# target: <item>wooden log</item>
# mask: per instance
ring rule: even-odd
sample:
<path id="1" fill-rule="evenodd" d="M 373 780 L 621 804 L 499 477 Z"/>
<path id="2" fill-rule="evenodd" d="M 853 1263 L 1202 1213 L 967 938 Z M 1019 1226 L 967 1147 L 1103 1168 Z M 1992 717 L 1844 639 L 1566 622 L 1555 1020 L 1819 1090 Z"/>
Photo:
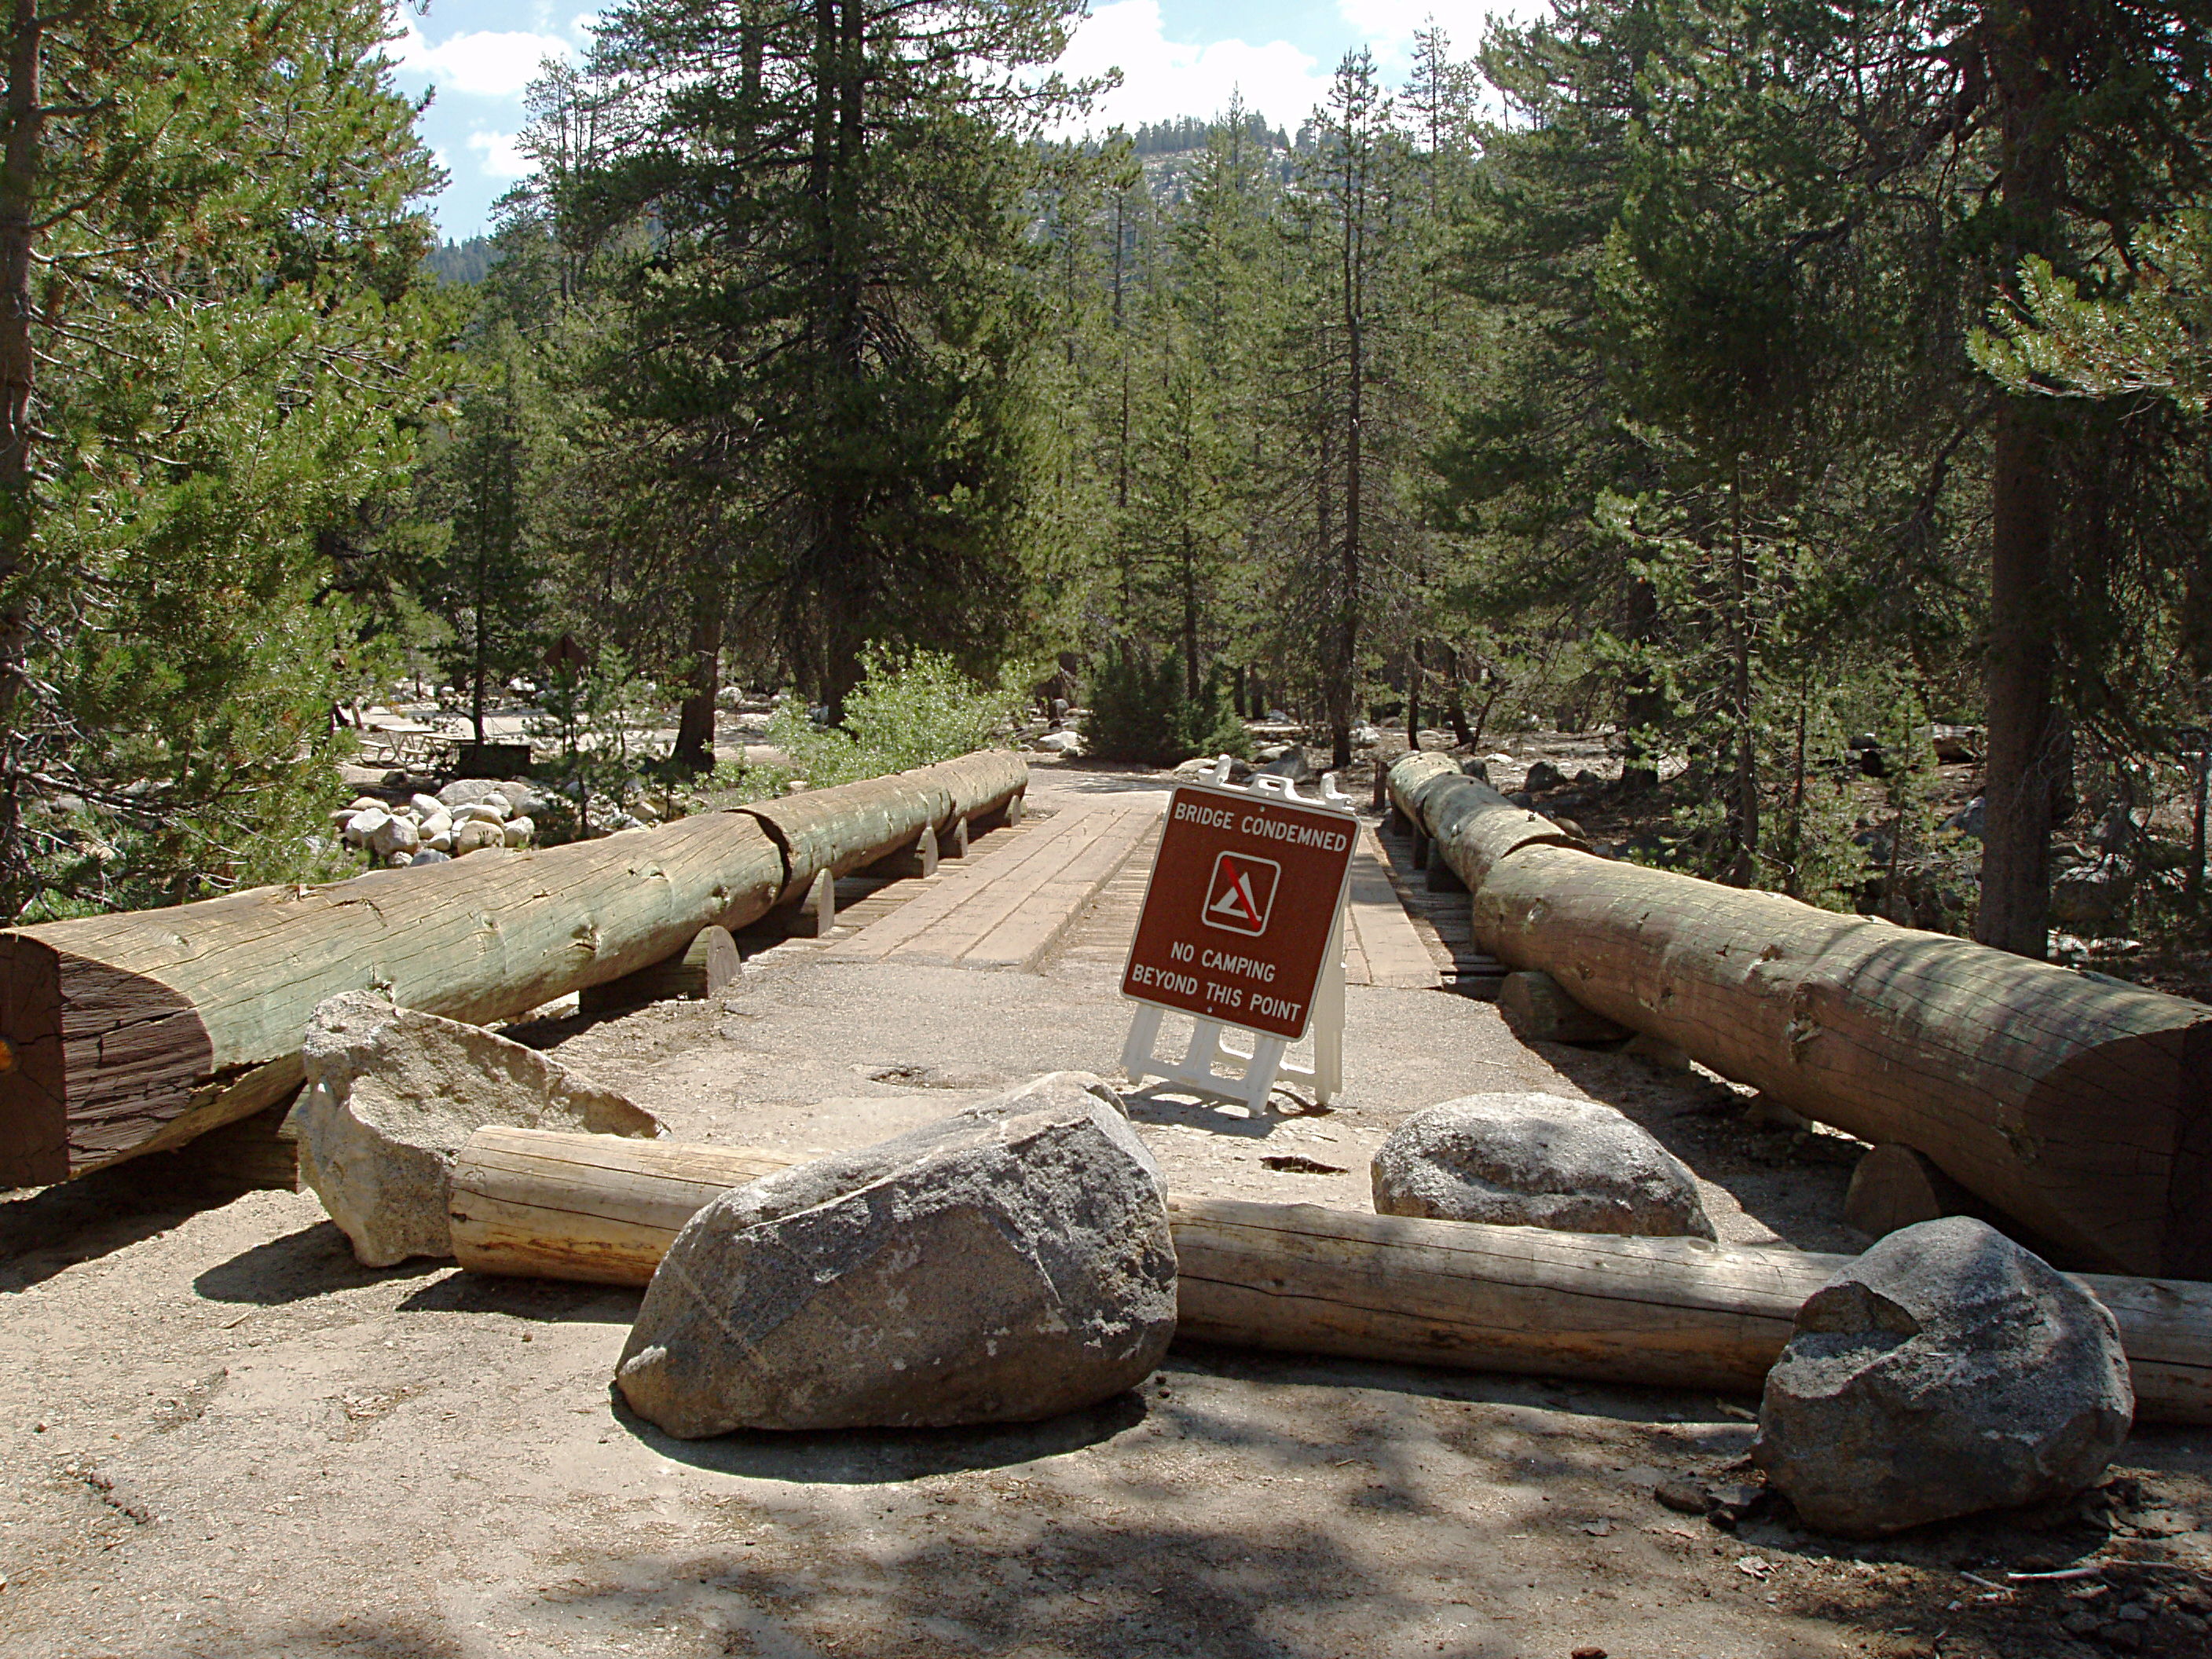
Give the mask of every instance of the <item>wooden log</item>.
<path id="1" fill-rule="evenodd" d="M 1969 1195 L 1924 1156 L 1907 1146 L 1892 1142 L 1869 1149 L 1856 1164 L 1844 1204 L 1844 1221 L 1861 1231 L 1879 1238 L 1905 1227 L 1966 1211 L 1970 1206 Z"/>
<path id="2" fill-rule="evenodd" d="M 514 1129 L 493 1126 L 476 1131 L 458 1157 L 451 1175 L 452 1225 L 457 1258 L 465 1267 L 486 1273 L 632 1285 L 647 1283 L 683 1223 L 722 1192 L 783 1167 L 793 1161 L 775 1153 L 604 1135 Z"/>
<path id="3" fill-rule="evenodd" d="M 1714 1245 L 1692 1239 L 1626 1237 L 1359 1214 L 1305 1206 L 1179 1198 L 1170 1205 L 1180 1265 L 1180 1331 L 1229 1345 L 1496 1370 L 1755 1392 L 1790 1335 L 1798 1306 L 1850 1258 Z M 643 1285 L 685 1219 L 719 1192 L 785 1164 L 775 1153 L 489 1127 L 473 1136 L 455 1163 L 453 1237 L 460 1264 L 478 1272 Z M 2084 1277 L 2118 1319 L 2145 1420 L 2212 1422 L 2212 1285 Z"/>
<path id="4" fill-rule="evenodd" d="M 1469 883 L 1476 942 L 1510 966 L 1548 971 L 1578 1003 L 1623 1025 L 1673 1043 L 1714 1070 L 1868 1141 L 1911 1146 L 1971 1192 L 2067 1254 L 2067 1265 L 2212 1279 L 2212 1006 L 2073 973 L 1958 939 L 1592 856 L 1553 824 L 1515 808 L 1475 779 L 1413 778 L 1399 797 L 1428 824 L 1438 850 Z"/>
<path id="5" fill-rule="evenodd" d="M 994 750 L 892 775 L 782 798 L 750 808 L 784 849 L 792 875 L 780 902 L 795 902 L 805 894 L 819 870 L 842 876 L 866 866 L 916 842 L 922 830 L 948 827 L 953 820 L 1006 811 L 1018 800 L 1027 781 L 1027 764 L 1018 755 Z"/>
<path id="6" fill-rule="evenodd" d="M 701 930 L 682 953 L 611 981 L 585 988 L 580 994 L 579 1008 L 581 1013 L 597 1015 L 664 1000 L 704 1000 L 715 995 L 738 975 L 741 960 L 729 929 L 716 925 Z"/>
<path id="7" fill-rule="evenodd" d="M 1027 770 L 1018 757 L 990 753 L 803 796 L 807 835 L 796 842 L 761 807 L 700 815 L 654 829 L 538 851 L 489 849 L 439 866 L 381 871 L 319 888 L 266 888 L 174 908 L 88 918 L 0 933 L 0 1187 L 47 1184 L 130 1156 L 168 1147 L 264 1109 L 300 1081 L 296 1054 L 306 1019 L 319 1002 L 346 990 L 379 988 L 405 1006 L 477 1023 L 496 1020 L 652 965 L 681 951 L 706 926 L 741 927 L 786 897 L 806 893 L 820 869 L 862 864 L 954 811 L 994 810 L 1018 797 Z"/>

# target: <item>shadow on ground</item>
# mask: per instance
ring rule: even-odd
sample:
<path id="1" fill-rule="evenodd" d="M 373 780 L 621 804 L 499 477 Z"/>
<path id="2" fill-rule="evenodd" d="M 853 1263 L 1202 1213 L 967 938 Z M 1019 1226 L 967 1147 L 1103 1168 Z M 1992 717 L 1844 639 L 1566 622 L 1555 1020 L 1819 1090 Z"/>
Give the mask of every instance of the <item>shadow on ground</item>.
<path id="1" fill-rule="evenodd" d="M 684 1440 L 668 1435 L 629 1409 L 617 1388 L 610 1395 L 614 1418 L 643 1444 L 668 1459 L 714 1473 L 797 1483 L 872 1486 L 973 1470 L 1000 1468 L 1072 1453 L 1108 1441 L 1144 1423 L 1146 1405 L 1135 1392 L 1126 1392 L 1088 1410 L 1064 1414 L 1041 1423 L 929 1430 L 848 1430 L 817 1432 L 753 1431 L 702 1440 Z"/>
<path id="2" fill-rule="evenodd" d="M 226 1205 L 249 1189 L 245 1184 L 201 1180 L 178 1181 L 165 1160 L 151 1158 L 128 1161 L 47 1188 L 20 1190 L 0 1198 L 0 1290 L 18 1290 L 45 1281 L 76 1265 L 113 1253 L 168 1231 L 192 1214 Z"/>
<path id="3" fill-rule="evenodd" d="M 448 1263 L 427 1260 L 411 1261 L 386 1268 L 366 1267 L 356 1260 L 343 1233 L 332 1222 L 324 1221 L 259 1244 L 204 1271 L 193 1280 L 196 1291 L 210 1300 L 268 1306 L 281 1305 L 386 1281 L 424 1275 L 445 1268 Z"/>

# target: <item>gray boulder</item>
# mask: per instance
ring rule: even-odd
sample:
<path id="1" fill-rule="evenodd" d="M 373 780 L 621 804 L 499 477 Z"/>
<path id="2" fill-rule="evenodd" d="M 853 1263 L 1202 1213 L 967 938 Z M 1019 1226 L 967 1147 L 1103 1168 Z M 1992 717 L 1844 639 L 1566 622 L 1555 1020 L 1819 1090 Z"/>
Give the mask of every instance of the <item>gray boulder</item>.
<path id="1" fill-rule="evenodd" d="M 2094 1296 L 1979 1220 L 1954 1215 L 1892 1232 L 1804 1304 L 1784 1353 L 1767 1377 L 1753 1458 L 1810 1526 L 1847 1536 L 1874 1537 L 1923 1523 L 2067 1495 L 2094 1482 L 2129 1433 L 2134 1407 L 2130 1372 L 2112 1316 Z"/>
<path id="2" fill-rule="evenodd" d="M 1530 766 L 1524 781 L 1524 788 L 1530 793 L 1546 792 L 1561 787 L 1566 783 L 1566 778 L 1560 769 L 1549 761 L 1540 759 Z"/>
<path id="3" fill-rule="evenodd" d="M 1282 751 L 1255 768 L 1257 775 L 1285 778 L 1294 782 L 1309 781 L 1316 775 L 1303 745 L 1292 744 L 1285 747 Z"/>
<path id="4" fill-rule="evenodd" d="M 309 1020 L 301 1051 L 309 1086 L 296 1115 L 300 1173 L 368 1266 L 384 1267 L 416 1256 L 450 1256 L 448 1178 L 455 1155 L 475 1130 L 489 1124 L 652 1138 L 661 1132 L 653 1115 L 538 1052 L 475 1026 L 396 1006 L 372 992 L 353 992 L 322 1002 Z"/>
<path id="5" fill-rule="evenodd" d="M 687 1223 L 653 1279 L 617 1369 L 617 1382 L 630 1407 L 673 1435 L 693 1439 L 749 1428 L 798 1430 L 1036 1420 L 1096 1403 L 1135 1385 L 1156 1368 L 1173 1334 L 1176 1265 L 1159 1174 L 1109 1087 L 1084 1073 L 1046 1075 L 911 1133 L 764 1177 L 723 1194 Z"/>
<path id="6" fill-rule="evenodd" d="M 1425 1109 L 1399 1126 L 1374 1156 L 1370 1176 L 1376 1212 L 1609 1234 L 1716 1237 L 1690 1170 L 1643 1129 L 1612 1107 L 1543 1093 L 1475 1094 Z"/>
<path id="7" fill-rule="evenodd" d="M 438 791 L 435 799 L 439 804 L 449 809 L 479 803 L 502 793 L 504 786 L 495 781 L 485 779 L 461 779 L 452 781 Z"/>

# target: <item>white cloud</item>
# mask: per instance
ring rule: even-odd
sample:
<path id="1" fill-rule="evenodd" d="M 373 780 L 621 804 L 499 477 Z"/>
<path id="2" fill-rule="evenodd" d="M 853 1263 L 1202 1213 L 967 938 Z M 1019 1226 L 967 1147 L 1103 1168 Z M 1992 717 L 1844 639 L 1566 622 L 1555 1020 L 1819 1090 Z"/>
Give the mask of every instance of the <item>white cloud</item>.
<path id="1" fill-rule="evenodd" d="M 1341 18 L 1376 49 L 1377 58 L 1408 57 L 1415 32 L 1434 26 L 1441 28 L 1449 39 L 1453 57 L 1464 59 L 1479 46 L 1492 15 L 1532 15 L 1547 9 L 1537 0 L 1336 0 Z"/>
<path id="2" fill-rule="evenodd" d="M 1100 98 L 1087 124 L 1096 129 L 1189 116 L 1206 118 L 1221 112 L 1234 91 L 1274 125 L 1294 129 L 1325 94 L 1332 65 L 1325 65 L 1285 40 L 1254 45 L 1235 38 L 1200 46 L 1167 40 L 1158 0 L 1115 0 L 1094 9 L 1075 34 L 1056 67 L 1072 79 L 1092 76 L 1119 67 L 1123 84 Z"/>
<path id="3" fill-rule="evenodd" d="M 517 134 L 479 131 L 468 136 L 467 146 L 483 156 L 479 170 L 489 178 L 508 180 L 522 178 L 533 171 L 533 163 L 517 149 Z"/>
<path id="4" fill-rule="evenodd" d="M 527 32 L 476 31 L 456 35 L 432 46 L 410 20 L 403 36 L 389 48 L 399 69 L 424 76 L 445 89 L 477 96 L 507 98 L 518 97 L 538 75 L 541 64 L 549 58 L 574 62 L 580 55 L 576 43 L 560 35 Z M 594 19 L 588 14 L 575 20 L 578 29 Z"/>

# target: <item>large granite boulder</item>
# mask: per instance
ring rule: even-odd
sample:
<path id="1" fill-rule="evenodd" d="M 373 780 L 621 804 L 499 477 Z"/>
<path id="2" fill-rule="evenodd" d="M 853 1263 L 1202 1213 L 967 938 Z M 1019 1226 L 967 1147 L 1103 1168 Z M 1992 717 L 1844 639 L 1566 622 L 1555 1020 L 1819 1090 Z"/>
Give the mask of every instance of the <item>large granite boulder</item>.
<path id="1" fill-rule="evenodd" d="M 1983 1222 L 1955 1215 L 1891 1232 L 1802 1305 L 1791 1340 L 1766 1381 L 1754 1458 L 1809 1525 L 1846 1536 L 1869 1537 L 1978 1511 L 2064 1496 L 2094 1481 L 2130 1432 L 2134 1405 L 2130 1372 L 2112 1316 L 2094 1296 Z"/>
<path id="2" fill-rule="evenodd" d="M 386 1267 L 413 1256 L 451 1256 L 448 1180 L 454 1157 L 475 1130 L 488 1124 L 651 1138 L 661 1133 L 657 1119 L 624 1097 L 536 1051 L 476 1026 L 398 1007 L 373 993 L 354 991 L 319 1004 L 307 1027 L 301 1054 L 309 1086 L 296 1115 L 300 1170 L 366 1266 Z"/>
<path id="3" fill-rule="evenodd" d="M 1425 1109 L 1401 1124 L 1374 1156 L 1370 1175 L 1376 1212 L 1612 1234 L 1716 1237 L 1690 1170 L 1639 1127 L 1612 1107 L 1542 1093 L 1489 1093 L 1468 1096 Z"/>
<path id="4" fill-rule="evenodd" d="M 629 1406 L 672 1434 L 693 1439 L 747 1428 L 798 1430 L 1036 1420 L 1096 1403 L 1135 1385 L 1155 1369 L 1170 1341 L 1176 1318 L 1176 1259 L 1159 1174 L 1109 1087 L 1088 1073 L 1049 1073 L 938 1122 L 877 1145 L 768 1176 L 721 1195 L 686 1224 L 653 1279 L 617 1371 Z"/>

